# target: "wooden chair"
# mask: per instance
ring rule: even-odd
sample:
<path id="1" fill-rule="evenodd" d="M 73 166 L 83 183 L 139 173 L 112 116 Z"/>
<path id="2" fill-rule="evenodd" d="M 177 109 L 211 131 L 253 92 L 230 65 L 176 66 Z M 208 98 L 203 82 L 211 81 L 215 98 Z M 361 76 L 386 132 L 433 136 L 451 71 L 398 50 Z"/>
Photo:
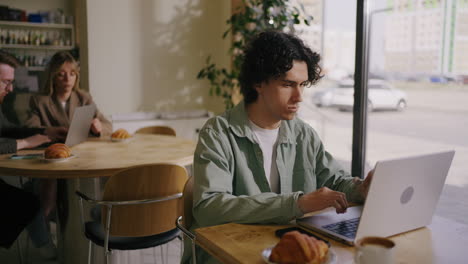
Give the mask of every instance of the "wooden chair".
<path id="1" fill-rule="evenodd" d="M 176 133 L 174 129 L 168 126 L 147 126 L 149 127 L 144 127 L 137 130 L 135 133 L 146 134 L 156 134 L 167 135 L 176 136 Z"/>
<path id="2" fill-rule="evenodd" d="M 183 192 L 183 214 L 177 218 L 176 223 L 177 228 L 184 233 L 185 236 L 191 240 L 192 250 L 192 264 L 196 264 L 196 259 L 195 238 L 196 240 L 195 234 L 189 231 L 192 224 L 193 218 L 192 210 L 193 204 L 193 190 L 194 178 L 192 175 L 187 181 L 184 187 Z"/>
<path id="3" fill-rule="evenodd" d="M 174 224 L 174 220 L 182 211 L 182 190 L 188 177 L 185 168 L 177 165 L 165 164 L 153 164 L 133 167 L 122 171 L 109 178 L 105 186 L 102 200 L 95 200 L 90 198 L 78 191 L 76 193 L 80 199 L 81 220 L 84 226 L 85 235 L 89 240 L 88 264 L 91 262 L 91 242 L 105 248 L 106 262 L 107 264 L 112 249 L 125 250 L 144 249 L 166 244 L 179 236 L 180 232 Z M 102 223 L 98 220 L 90 221 L 85 223 L 83 211 L 83 200 L 102 206 Z"/>

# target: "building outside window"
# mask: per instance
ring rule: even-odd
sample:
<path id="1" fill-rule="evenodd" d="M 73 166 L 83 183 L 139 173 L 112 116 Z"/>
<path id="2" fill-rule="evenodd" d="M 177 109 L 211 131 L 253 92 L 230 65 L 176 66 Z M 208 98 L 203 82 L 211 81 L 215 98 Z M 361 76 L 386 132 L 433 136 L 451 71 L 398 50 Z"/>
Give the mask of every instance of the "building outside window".
<path id="1" fill-rule="evenodd" d="M 406 95 L 404 109 L 399 109 L 396 104 L 388 109 L 374 109 L 367 116 L 367 133 L 366 170 L 373 168 L 378 160 L 398 158 L 407 156 L 454 149 L 456 153 L 435 214 L 460 222 L 468 224 L 468 162 L 468 91 L 468 1 L 464 0 L 370 0 L 371 16 L 369 55 L 369 83 L 379 81 Z M 300 116 L 315 128 L 320 135 L 327 149 L 349 169 L 352 157 L 352 111 L 341 111 L 333 101 L 343 84 L 352 80 L 354 72 L 355 50 L 356 3 L 346 0 L 308 1 L 302 0 L 304 5 L 311 8 L 318 18 L 312 30 L 303 32 L 304 37 L 311 47 L 322 54 L 322 65 L 325 76 L 319 84 L 306 90 Z M 370 87 L 368 92 L 371 101 L 377 90 Z M 382 97 L 388 99 L 389 94 Z"/>

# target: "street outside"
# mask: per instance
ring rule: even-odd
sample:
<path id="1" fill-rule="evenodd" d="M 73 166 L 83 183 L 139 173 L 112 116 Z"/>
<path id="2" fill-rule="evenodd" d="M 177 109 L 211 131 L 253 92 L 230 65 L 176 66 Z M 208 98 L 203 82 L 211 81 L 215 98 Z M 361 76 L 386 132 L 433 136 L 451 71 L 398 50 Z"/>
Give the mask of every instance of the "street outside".
<path id="1" fill-rule="evenodd" d="M 446 85 L 426 83 L 394 83 L 395 87 L 404 90 L 408 96 L 408 107 L 401 112 L 393 111 L 377 111 L 369 113 L 368 117 L 367 144 L 366 158 L 368 167 L 373 168 L 377 160 L 397 158 L 407 156 L 447 150 L 456 150 L 456 152 L 435 214 L 460 222 L 468 224 L 468 85 Z M 352 150 L 352 112 L 343 112 L 333 108 L 319 108 L 312 104 L 311 100 L 313 92 L 317 91 L 321 87 L 312 87 L 305 90 L 299 116 L 317 130 L 327 150 L 344 163 L 349 169 Z"/>

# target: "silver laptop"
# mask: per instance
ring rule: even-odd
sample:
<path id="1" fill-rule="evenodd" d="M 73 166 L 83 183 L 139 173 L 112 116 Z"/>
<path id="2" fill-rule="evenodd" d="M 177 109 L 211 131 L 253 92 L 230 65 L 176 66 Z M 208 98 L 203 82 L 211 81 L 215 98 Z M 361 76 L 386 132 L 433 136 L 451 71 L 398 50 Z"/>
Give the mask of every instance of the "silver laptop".
<path id="1" fill-rule="evenodd" d="M 298 225 L 316 231 L 334 239 L 353 246 L 355 240 L 365 236 L 381 236 L 386 237 L 422 227 L 430 224 L 455 152 L 443 152 L 385 161 L 379 161 L 376 165 L 374 174 L 364 206 L 349 207 L 345 214 L 337 214 L 334 209 L 312 216 L 302 218 L 297 220 Z"/>
<path id="2" fill-rule="evenodd" d="M 72 146 L 80 143 L 88 139 L 89 132 L 93 118 L 96 112 L 96 107 L 93 103 L 85 106 L 77 107 L 74 112 L 70 126 L 67 135 L 65 143 L 68 146 Z"/>

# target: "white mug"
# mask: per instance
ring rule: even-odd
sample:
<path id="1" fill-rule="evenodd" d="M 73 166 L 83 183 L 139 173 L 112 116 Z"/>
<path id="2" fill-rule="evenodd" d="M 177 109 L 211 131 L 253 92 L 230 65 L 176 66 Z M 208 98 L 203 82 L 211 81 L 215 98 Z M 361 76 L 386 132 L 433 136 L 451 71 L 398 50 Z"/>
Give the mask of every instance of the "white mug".
<path id="1" fill-rule="evenodd" d="M 386 238 L 380 237 L 363 237 L 358 240 L 355 244 L 356 251 L 354 260 L 356 264 L 377 264 L 375 263 L 384 264 L 395 264 L 394 252 L 395 244 L 392 240 Z"/>

